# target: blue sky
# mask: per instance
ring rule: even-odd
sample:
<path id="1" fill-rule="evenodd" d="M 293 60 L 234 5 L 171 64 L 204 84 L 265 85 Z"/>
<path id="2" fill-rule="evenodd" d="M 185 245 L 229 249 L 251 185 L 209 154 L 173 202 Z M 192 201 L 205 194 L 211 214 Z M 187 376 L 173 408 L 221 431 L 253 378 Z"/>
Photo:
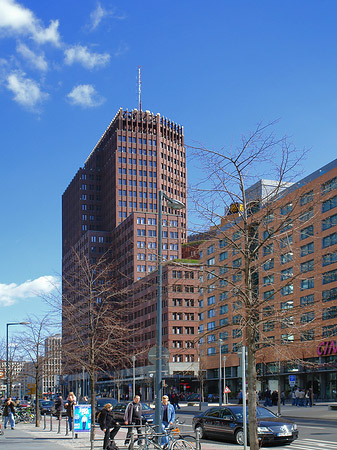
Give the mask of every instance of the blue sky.
<path id="1" fill-rule="evenodd" d="M 142 65 L 142 107 L 154 113 L 158 112 L 184 126 L 186 143 L 192 145 L 199 142 L 209 147 L 229 146 L 234 139 L 251 129 L 260 121 L 268 122 L 278 118 L 277 132 L 287 134 L 298 148 L 310 148 L 303 170 L 303 176 L 336 158 L 337 76 L 337 3 L 333 0 L 249 0 L 215 0 L 208 2 L 196 0 L 157 1 L 60 0 L 53 2 L 34 0 L 0 0 L 1 179 L 0 266 L 0 335 L 5 335 L 5 322 L 23 320 L 28 313 L 40 313 L 46 308 L 36 294 L 50 292 L 49 280 L 54 280 L 61 271 L 61 195 L 120 107 L 131 109 L 138 107 L 137 66 Z M 197 175 L 195 164 L 189 160 L 189 183 Z"/>

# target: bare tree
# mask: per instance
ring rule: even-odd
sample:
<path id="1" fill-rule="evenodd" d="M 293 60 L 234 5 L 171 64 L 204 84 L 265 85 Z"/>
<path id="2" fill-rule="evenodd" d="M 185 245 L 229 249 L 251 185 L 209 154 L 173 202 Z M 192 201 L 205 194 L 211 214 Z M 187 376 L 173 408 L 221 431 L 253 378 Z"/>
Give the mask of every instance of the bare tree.
<path id="1" fill-rule="evenodd" d="M 208 224 L 212 225 L 218 240 L 230 249 L 233 255 L 237 255 L 232 261 L 231 268 L 224 265 L 222 273 L 216 273 L 213 267 L 205 267 L 205 274 L 224 281 L 237 310 L 236 323 L 241 330 L 242 340 L 248 351 L 248 376 L 249 439 L 251 450 L 257 450 L 259 446 L 257 433 L 256 392 L 257 375 L 256 371 L 257 353 L 268 340 L 261 331 L 261 324 L 272 320 L 285 321 L 289 315 L 289 311 L 266 311 L 269 307 L 268 301 L 275 292 L 262 299 L 258 292 L 261 263 L 258 253 L 262 251 L 268 254 L 268 250 L 282 240 L 288 245 L 287 238 L 295 223 L 295 218 L 299 214 L 296 209 L 296 198 L 290 205 L 282 205 L 282 197 L 286 189 L 291 187 L 291 180 L 302 156 L 288 141 L 286 136 L 278 140 L 272 130 L 275 122 L 265 126 L 260 124 L 247 137 L 243 137 L 236 149 L 209 150 L 203 147 L 195 147 L 191 148 L 202 162 L 204 178 L 191 189 L 195 207 Z M 285 281 L 281 287 L 290 286 L 297 274 L 290 273 L 285 275 Z"/>
<path id="2" fill-rule="evenodd" d="M 91 400 L 91 448 L 93 448 L 95 435 L 95 414 L 96 380 L 99 374 L 110 374 L 128 363 L 130 354 L 129 344 L 133 337 L 128 327 L 127 290 L 120 290 L 115 280 L 116 271 L 114 266 L 105 255 L 93 263 L 86 255 L 74 251 L 72 260 L 71 267 L 63 277 L 62 312 L 63 346 L 64 373 L 72 373 L 81 372 L 83 367 L 88 374 L 90 382 Z"/>
<path id="3" fill-rule="evenodd" d="M 40 427 L 40 416 L 39 401 L 42 391 L 42 383 L 44 360 L 44 351 L 45 339 L 49 336 L 52 323 L 48 314 L 40 318 L 34 315 L 27 318 L 27 324 L 17 340 L 23 353 L 32 364 L 33 370 L 31 374 L 34 380 L 35 388 L 35 409 L 36 419 L 35 423 L 36 427 Z"/>

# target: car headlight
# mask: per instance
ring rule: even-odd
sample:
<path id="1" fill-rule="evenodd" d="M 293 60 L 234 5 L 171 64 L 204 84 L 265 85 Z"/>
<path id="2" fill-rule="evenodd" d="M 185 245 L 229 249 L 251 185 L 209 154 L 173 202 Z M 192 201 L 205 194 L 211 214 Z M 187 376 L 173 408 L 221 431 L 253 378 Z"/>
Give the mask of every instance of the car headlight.
<path id="1" fill-rule="evenodd" d="M 258 427 L 257 430 L 258 433 L 269 433 L 272 431 L 267 427 L 265 427 L 261 426 L 263 427 Z"/>
<path id="2" fill-rule="evenodd" d="M 297 424 L 293 424 L 292 427 L 292 431 L 296 431 L 297 429 Z"/>

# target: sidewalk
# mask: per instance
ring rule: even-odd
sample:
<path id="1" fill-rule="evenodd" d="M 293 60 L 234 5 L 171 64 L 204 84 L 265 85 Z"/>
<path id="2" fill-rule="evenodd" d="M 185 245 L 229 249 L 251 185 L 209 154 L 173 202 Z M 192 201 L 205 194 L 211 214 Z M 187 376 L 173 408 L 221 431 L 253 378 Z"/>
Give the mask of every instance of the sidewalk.
<path id="1" fill-rule="evenodd" d="M 73 439 L 71 434 L 65 437 L 66 427 L 65 420 L 62 420 L 60 433 L 58 435 L 58 422 L 55 418 L 52 423 L 53 429 L 54 430 L 50 431 L 50 420 L 48 416 L 45 430 L 43 420 L 39 429 L 32 424 L 25 424 L 19 423 L 15 430 L 6 430 L 4 436 L 0 436 L 0 444 L 7 443 L 11 449 L 16 450 L 16 446 L 10 446 L 17 438 L 20 445 L 24 444 L 25 448 L 35 450 L 43 449 L 58 450 L 66 449 L 81 450 L 90 450 L 90 435 L 88 432 L 82 433 L 78 433 L 78 437 Z M 281 416 L 288 417 L 296 421 L 296 419 L 328 420 L 337 421 L 337 410 L 330 410 L 328 407 L 337 403 L 320 403 L 311 407 L 294 407 L 288 404 L 281 407 Z M 208 441 L 206 443 L 202 441 L 201 446 L 201 450 L 214 450 L 218 449 L 235 450 L 241 450 L 238 445 L 225 442 Z M 187 406 L 187 404 L 181 404 L 181 409 L 177 411 L 177 416 L 183 419 L 187 415 L 192 417 L 200 412 L 199 405 L 191 406 Z M 102 449 L 103 445 L 103 432 L 96 426 L 95 435 L 94 450 Z M 126 433 L 126 429 L 121 428 L 116 437 L 116 442 L 119 447 L 123 448 Z M 193 434 L 191 426 L 186 423 L 181 430 L 189 434 Z M 201 412 L 212 406 L 217 406 L 216 404 L 202 405 Z M 277 406 L 272 406 L 268 408 L 277 414 Z"/>

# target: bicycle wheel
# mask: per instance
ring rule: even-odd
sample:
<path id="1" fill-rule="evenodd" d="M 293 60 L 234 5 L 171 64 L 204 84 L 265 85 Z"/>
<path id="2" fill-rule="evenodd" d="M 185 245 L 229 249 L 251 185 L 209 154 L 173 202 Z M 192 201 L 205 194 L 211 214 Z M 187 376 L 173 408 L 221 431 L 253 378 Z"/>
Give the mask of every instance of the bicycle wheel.
<path id="1" fill-rule="evenodd" d="M 170 450 L 195 450 L 195 446 L 192 445 L 192 443 L 187 441 L 183 439 L 178 439 L 173 442 L 170 448 Z"/>

